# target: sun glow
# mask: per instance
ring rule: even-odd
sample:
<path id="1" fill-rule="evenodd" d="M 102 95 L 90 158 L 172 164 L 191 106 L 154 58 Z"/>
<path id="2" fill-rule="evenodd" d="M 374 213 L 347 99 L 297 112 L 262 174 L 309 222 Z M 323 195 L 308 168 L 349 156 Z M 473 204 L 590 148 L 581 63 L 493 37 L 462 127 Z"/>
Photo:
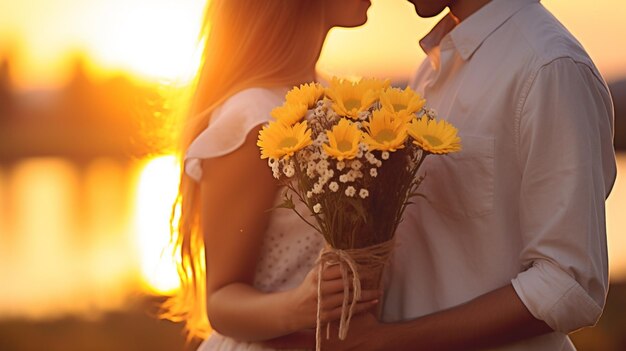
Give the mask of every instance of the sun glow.
<path id="1" fill-rule="evenodd" d="M 138 246 L 140 253 L 141 272 L 144 285 L 150 292 L 158 294 L 169 294 L 179 288 L 179 282 L 174 259 L 171 255 L 172 249 L 170 243 L 169 220 L 173 203 L 177 193 L 177 186 L 179 178 L 179 169 L 175 156 L 161 156 L 148 161 L 141 172 L 138 188 L 136 206 L 136 228 L 138 236 Z"/>
<path id="2" fill-rule="evenodd" d="M 107 34 L 102 36 L 95 47 L 91 48 L 95 57 L 106 66 L 123 68 L 136 74 L 147 77 L 166 78 L 176 78 L 187 75 L 189 70 L 193 71 L 194 63 L 194 53 L 198 46 L 196 40 L 200 26 L 200 21 L 202 9 L 197 6 L 203 2 L 194 2 L 158 1 L 150 2 L 150 6 L 137 2 L 123 3 L 123 8 L 114 8 L 108 4 L 106 9 L 116 21 L 116 25 L 107 28 Z"/>
<path id="3" fill-rule="evenodd" d="M 139 79 L 152 79 L 183 80 L 197 68 L 197 61 L 194 54 L 200 47 L 197 42 L 205 1 L 193 0 L 38 0 L 24 0 L 4 3 L 0 8 L 0 58 L 6 55 L 10 58 L 15 83 L 21 88 L 52 87 L 62 85 L 71 69 L 72 62 L 76 56 L 85 58 L 91 73 L 99 77 L 105 77 L 113 73 L 123 72 Z"/>

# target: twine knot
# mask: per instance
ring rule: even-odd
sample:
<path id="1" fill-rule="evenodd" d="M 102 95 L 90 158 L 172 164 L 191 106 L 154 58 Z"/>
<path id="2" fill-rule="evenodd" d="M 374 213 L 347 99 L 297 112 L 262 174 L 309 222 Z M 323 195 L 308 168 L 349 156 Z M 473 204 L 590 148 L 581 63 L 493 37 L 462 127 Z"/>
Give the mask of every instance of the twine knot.
<path id="1" fill-rule="evenodd" d="M 367 273 L 374 272 L 374 281 L 371 281 L 369 285 L 374 285 L 377 289 L 380 284 L 380 276 L 384 267 L 387 263 L 394 244 L 394 239 L 382 243 L 358 249 L 337 249 L 327 246 L 322 250 L 317 261 L 319 265 L 318 272 L 318 292 L 316 338 L 316 351 L 321 351 L 321 310 L 322 292 L 321 288 L 322 280 L 322 274 L 325 268 L 332 265 L 339 265 L 343 283 L 343 299 L 338 334 L 339 340 L 344 340 L 347 336 L 350 323 L 354 309 L 361 297 L 362 284 L 359 271 Z M 330 322 L 326 326 L 326 338 L 330 339 Z M 352 288 L 352 300 L 350 303 L 350 288 Z M 352 280 L 348 279 L 350 274 L 352 274 Z"/>

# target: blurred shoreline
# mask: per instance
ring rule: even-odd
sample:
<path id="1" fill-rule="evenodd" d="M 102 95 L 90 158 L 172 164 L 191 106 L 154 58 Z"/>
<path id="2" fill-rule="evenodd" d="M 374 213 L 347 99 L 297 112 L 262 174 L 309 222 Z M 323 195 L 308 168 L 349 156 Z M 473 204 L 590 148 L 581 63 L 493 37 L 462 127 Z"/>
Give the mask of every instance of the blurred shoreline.
<path id="1" fill-rule="evenodd" d="M 52 319 L 33 320 L 25 319 L 0 319 L 0 350 L 5 351 L 135 351 L 141 350 L 162 351 L 189 351 L 197 349 L 198 342 L 187 343 L 184 334 L 182 324 L 158 319 L 156 316 L 163 298 L 147 296 L 136 296 L 126 309 L 118 311 L 113 311 L 102 314 L 98 317 L 88 318 L 77 316 L 69 316 Z"/>
<path id="2" fill-rule="evenodd" d="M 127 160 L 172 149 L 175 139 L 176 119 L 169 115 L 172 102 L 163 91 L 167 84 L 155 82 L 140 84 L 123 75 L 113 76 L 101 82 L 90 76 L 85 66 L 85 59 L 78 57 L 74 62 L 71 77 L 62 89 L 30 92 L 18 92 L 12 80 L 11 63 L 7 57 L 0 61 L 0 163 L 13 163 L 25 158 L 50 156 L 67 158 L 81 163 L 99 157 L 110 157 Z M 626 77 L 608 82 L 615 105 L 615 150 L 626 150 Z"/>

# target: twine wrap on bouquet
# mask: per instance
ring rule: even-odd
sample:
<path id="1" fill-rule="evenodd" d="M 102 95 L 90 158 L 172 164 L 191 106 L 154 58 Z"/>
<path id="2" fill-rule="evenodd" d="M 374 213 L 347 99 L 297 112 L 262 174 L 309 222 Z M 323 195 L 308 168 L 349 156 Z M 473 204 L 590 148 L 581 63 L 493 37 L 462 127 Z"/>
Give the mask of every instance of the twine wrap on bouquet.
<path id="1" fill-rule="evenodd" d="M 342 276 L 344 297 L 342 305 L 338 336 L 340 340 L 344 340 L 347 335 L 354 308 L 361 297 L 361 289 L 379 289 L 383 271 L 389 260 L 394 244 L 394 238 L 382 243 L 358 249 L 337 249 L 327 246 L 322 250 L 318 259 L 319 268 L 318 275 L 318 294 L 316 340 L 316 351 L 321 351 L 321 308 L 322 292 L 321 288 L 323 271 L 327 266 L 339 264 Z M 326 338 L 330 338 L 330 324 L 327 324 Z M 350 288 L 352 288 L 352 300 L 350 303 Z M 349 278 L 350 272 L 352 276 L 351 282 Z"/>

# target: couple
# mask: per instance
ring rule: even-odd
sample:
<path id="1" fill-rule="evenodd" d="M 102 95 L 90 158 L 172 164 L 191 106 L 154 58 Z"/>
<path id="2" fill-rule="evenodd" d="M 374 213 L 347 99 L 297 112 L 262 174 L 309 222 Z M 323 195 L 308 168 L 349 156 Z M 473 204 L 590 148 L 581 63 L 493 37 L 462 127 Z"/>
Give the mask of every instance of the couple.
<path id="1" fill-rule="evenodd" d="M 605 83 L 583 48 L 537 0 L 411 0 L 419 16 L 428 17 L 451 10 L 420 43 L 427 56 L 415 76 L 411 87 L 426 98 L 428 104 L 457 127 L 463 143 L 462 153 L 428 160 L 423 166 L 427 175 L 419 190 L 427 196 L 408 208 L 397 234 L 397 245 L 388 273 L 389 284 L 384 292 L 364 291 L 346 341 L 324 340 L 323 349 L 384 350 L 575 350 L 566 333 L 594 324 L 602 311 L 608 287 L 604 205 L 616 175 L 612 139 L 613 118 L 612 103 Z M 322 321 L 337 321 L 341 309 L 343 284 L 338 269 L 328 269 L 318 278 L 315 264 L 323 239 L 289 210 L 266 211 L 280 201 L 280 191 L 256 145 L 258 132 L 292 86 L 315 80 L 315 68 L 326 34 L 333 27 L 356 27 L 367 21 L 368 0 L 212 0 L 207 13 L 205 60 L 200 75 L 191 112 L 182 136 L 182 151 L 186 154 L 174 224 L 183 290 L 168 302 L 169 316 L 186 322 L 191 335 L 208 336 L 199 350 L 263 350 L 312 348 L 317 306 L 317 279 L 323 279 Z M 376 320 L 369 311 L 381 304 L 383 323 Z"/>

